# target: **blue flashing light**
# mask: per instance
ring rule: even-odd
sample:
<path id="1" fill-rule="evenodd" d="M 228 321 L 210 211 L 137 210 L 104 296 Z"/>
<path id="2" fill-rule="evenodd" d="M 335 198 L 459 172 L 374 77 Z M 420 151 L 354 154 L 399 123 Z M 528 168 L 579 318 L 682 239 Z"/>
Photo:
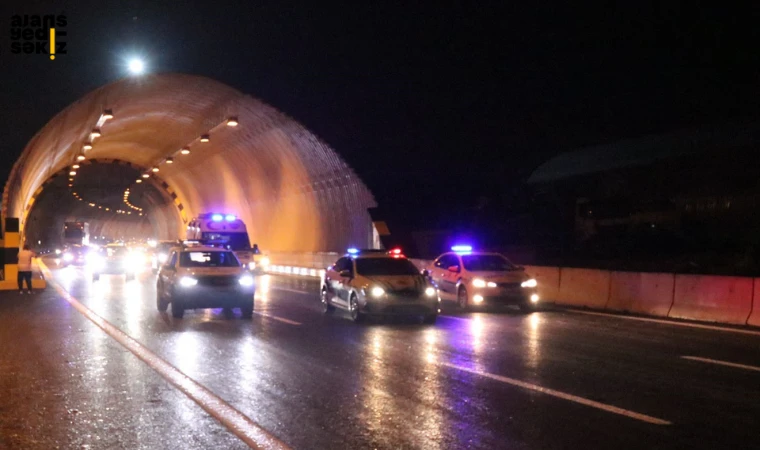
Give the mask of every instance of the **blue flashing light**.
<path id="1" fill-rule="evenodd" d="M 451 250 L 458 253 L 462 253 L 471 252 L 472 250 L 472 246 L 468 245 L 456 245 L 451 247 Z"/>
<path id="2" fill-rule="evenodd" d="M 232 215 L 226 215 L 225 220 L 229 222 L 235 221 L 236 220 L 236 216 Z"/>
<path id="3" fill-rule="evenodd" d="M 359 250 L 355 248 L 350 248 L 346 251 L 350 254 L 355 255 L 359 253 Z"/>
<path id="4" fill-rule="evenodd" d="M 220 214 L 213 214 L 212 217 L 212 221 L 218 222 L 223 220 L 223 216 Z"/>

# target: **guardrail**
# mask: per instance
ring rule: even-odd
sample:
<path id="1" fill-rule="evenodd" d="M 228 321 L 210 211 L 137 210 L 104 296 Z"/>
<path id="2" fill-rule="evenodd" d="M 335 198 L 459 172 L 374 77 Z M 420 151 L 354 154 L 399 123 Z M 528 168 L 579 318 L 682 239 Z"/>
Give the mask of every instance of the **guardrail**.
<path id="1" fill-rule="evenodd" d="M 609 271 L 589 269 L 537 266 L 526 266 L 526 272 L 538 280 L 538 293 L 543 300 L 560 305 L 679 319 L 685 319 L 739 325 L 760 326 L 760 278 L 724 276 Z M 314 277 L 320 277 L 328 266 L 334 263 L 341 255 L 334 253 L 270 253 L 269 273 Z M 430 260 L 410 259 L 421 270 L 431 264 Z"/>

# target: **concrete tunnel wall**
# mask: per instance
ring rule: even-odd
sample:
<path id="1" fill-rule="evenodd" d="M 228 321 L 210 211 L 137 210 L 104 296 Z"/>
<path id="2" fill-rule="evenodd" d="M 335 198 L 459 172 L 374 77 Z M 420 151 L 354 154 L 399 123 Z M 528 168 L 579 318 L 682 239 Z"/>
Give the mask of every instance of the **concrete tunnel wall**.
<path id="1" fill-rule="evenodd" d="M 186 222 L 202 212 L 217 211 L 237 214 L 247 223 L 252 241 L 265 248 L 277 251 L 337 251 L 352 245 L 370 245 L 372 225 L 367 209 L 375 206 L 374 198 L 352 169 L 326 144 L 292 119 L 262 102 L 215 81 L 201 77 L 175 74 L 162 74 L 121 80 L 93 91 L 58 114 L 31 140 L 14 166 L 4 189 L 2 211 L 4 217 L 20 217 L 23 230 L 32 204 L 44 182 L 54 174 L 72 165 L 105 109 L 112 109 L 114 117 L 101 125 L 102 136 L 94 140 L 92 149 L 85 151 L 87 159 L 118 159 L 146 168 L 159 166 L 161 181 L 152 176 L 147 180 L 170 193 L 180 219 L 171 231 L 169 212 L 161 209 L 145 209 L 153 229 L 163 229 L 161 237 L 184 237 Z M 237 117 L 240 126 L 226 127 L 228 117 Z M 198 142 L 198 136 L 209 133 L 209 143 Z M 192 152 L 181 156 L 179 150 L 187 145 Z M 166 157 L 174 157 L 174 164 L 162 163 Z M 112 216 L 110 228 L 122 219 Z"/>

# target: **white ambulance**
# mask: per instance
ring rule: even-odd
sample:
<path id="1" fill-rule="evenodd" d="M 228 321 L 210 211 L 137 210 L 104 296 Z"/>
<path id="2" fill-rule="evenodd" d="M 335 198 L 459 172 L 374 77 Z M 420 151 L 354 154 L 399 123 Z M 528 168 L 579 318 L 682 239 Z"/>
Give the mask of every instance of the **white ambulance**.
<path id="1" fill-rule="evenodd" d="M 250 268 L 253 261 L 253 253 L 245 223 L 232 214 L 212 213 L 206 213 L 192 219 L 187 228 L 187 240 L 200 242 L 204 245 L 210 245 L 216 247 L 222 247 L 233 251 L 244 267 Z"/>

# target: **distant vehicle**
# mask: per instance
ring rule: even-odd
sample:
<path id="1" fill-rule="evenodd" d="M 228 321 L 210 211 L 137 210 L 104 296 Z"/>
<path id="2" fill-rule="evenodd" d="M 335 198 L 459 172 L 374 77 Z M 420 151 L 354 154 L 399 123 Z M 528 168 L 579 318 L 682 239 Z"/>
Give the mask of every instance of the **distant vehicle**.
<path id="1" fill-rule="evenodd" d="M 63 251 L 61 258 L 63 265 L 67 265 L 84 266 L 86 263 L 86 256 L 89 252 L 89 248 L 79 245 L 72 245 Z"/>
<path id="2" fill-rule="evenodd" d="M 205 245 L 224 248 L 233 251 L 243 265 L 252 270 L 255 266 L 250 240 L 245 223 L 234 215 L 217 213 L 205 213 L 191 220 L 187 228 L 187 240 L 199 241 Z"/>
<path id="3" fill-rule="evenodd" d="M 61 240 L 64 246 L 79 245 L 89 245 L 89 224 L 86 222 L 65 222 L 62 233 L 62 238 Z"/>
<path id="4" fill-rule="evenodd" d="M 168 260 L 160 269 L 157 282 L 157 309 L 162 312 L 166 311 L 170 304 L 173 317 L 182 318 L 186 309 L 225 308 L 239 308 L 243 318 L 251 318 L 253 313 L 255 288 L 253 277 L 240 262 L 232 251 L 223 248 L 200 246 L 185 246 L 172 249 Z"/>
<path id="5" fill-rule="evenodd" d="M 452 247 L 452 251 L 439 256 L 425 271 L 437 289 L 441 298 L 445 300 L 454 300 L 461 309 L 465 309 L 492 304 L 509 305 L 516 305 L 523 311 L 533 311 L 538 305 L 539 297 L 536 291 L 537 281 L 526 274 L 523 268 L 514 264 L 504 256 L 498 253 L 472 251 L 472 246 L 461 245 Z"/>
<path id="6" fill-rule="evenodd" d="M 101 275 L 107 274 L 116 275 L 125 275 L 127 281 L 134 280 L 141 267 L 140 260 L 124 246 L 110 244 L 88 254 L 87 259 L 88 268 L 92 271 L 92 277 L 93 281 L 99 280 Z"/>
<path id="7" fill-rule="evenodd" d="M 325 313 L 331 312 L 336 308 L 348 310 L 353 321 L 359 322 L 369 315 L 422 316 L 425 323 L 434 324 L 440 311 L 440 301 L 435 290 L 420 273 L 416 266 L 400 253 L 381 251 L 361 251 L 350 248 L 347 254 L 326 270 L 321 280 L 321 299 Z"/>

